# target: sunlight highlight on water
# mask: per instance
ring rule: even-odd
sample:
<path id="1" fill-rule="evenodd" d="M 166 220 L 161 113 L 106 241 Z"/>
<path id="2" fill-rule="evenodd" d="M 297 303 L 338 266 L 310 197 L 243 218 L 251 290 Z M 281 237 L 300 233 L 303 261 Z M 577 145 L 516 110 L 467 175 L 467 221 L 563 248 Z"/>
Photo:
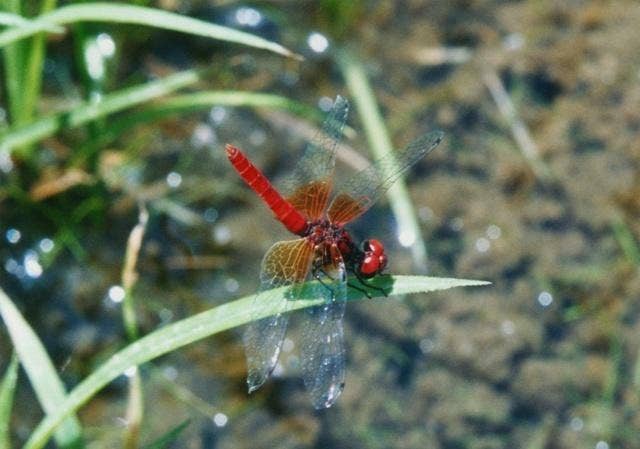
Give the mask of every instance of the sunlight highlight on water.
<path id="1" fill-rule="evenodd" d="M 312 32 L 307 39 L 307 44 L 314 52 L 318 53 L 322 53 L 326 51 L 329 46 L 329 42 L 327 38 L 323 35 L 317 32 Z"/>
<path id="2" fill-rule="evenodd" d="M 216 426 L 221 427 L 225 427 L 228 422 L 228 418 L 226 414 L 222 413 L 216 413 L 213 418 L 213 420 Z"/>
<path id="3" fill-rule="evenodd" d="M 37 253 L 33 250 L 29 250 L 25 253 L 23 265 L 24 264 L 25 273 L 32 278 L 38 278 L 42 275 L 43 271 L 43 267 L 39 262 L 39 257 Z"/>
<path id="4" fill-rule="evenodd" d="M 6 232 L 5 236 L 8 242 L 12 244 L 15 244 L 19 242 L 21 238 L 21 233 L 20 231 L 13 228 L 9 228 Z"/>
<path id="5" fill-rule="evenodd" d="M 120 303 L 124 300 L 125 296 L 125 292 L 123 288 L 119 285 L 114 285 L 109 288 L 108 292 L 108 296 L 111 301 L 115 303 Z"/>
<path id="6" fill-rule="evenodd" d="M 547 307 L 552 304 L 553 300 L 553 296 L 548 292 L 546 291 L 542 291 L 538 296 L 537 300 L 541 306 L 546 307 Z"/>

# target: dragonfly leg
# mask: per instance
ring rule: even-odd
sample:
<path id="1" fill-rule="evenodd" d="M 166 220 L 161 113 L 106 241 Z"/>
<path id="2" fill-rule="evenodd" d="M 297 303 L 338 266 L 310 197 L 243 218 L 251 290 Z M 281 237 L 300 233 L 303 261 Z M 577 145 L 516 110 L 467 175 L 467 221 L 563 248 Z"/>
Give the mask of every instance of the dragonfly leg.
<path id="1" fill-rule="evenodd" d="M 334 289 L 327 284 L 323 278 L 324 276 L 334 281 L 334 279 L 321 267 L 317 267 L 313 269 L 313 276 L 324 288 L 328 289 L 331 294 L 332 301 L 335 300 L 335 293 Z"/>
<path id="2" fill-rule="evenodd" d="M 380 292 L 383 296 L 387 297 L 388 296 L 386 292 L 383 288 L 376 286 L 370 283 L 364 278 L 354 269 L 353 273 L 360 284 L 369 289 L 374 290 Z M 368 291 L 360 287 L 354 285 L 350 283 L 349 286 L 364 293 L 370 300 L 372 297 Z"/>

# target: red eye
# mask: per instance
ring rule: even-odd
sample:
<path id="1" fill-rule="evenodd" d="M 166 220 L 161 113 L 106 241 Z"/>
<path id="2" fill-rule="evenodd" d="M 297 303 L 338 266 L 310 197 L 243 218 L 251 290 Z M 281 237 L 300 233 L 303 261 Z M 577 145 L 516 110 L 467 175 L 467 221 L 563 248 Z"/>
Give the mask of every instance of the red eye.
<path id="1" fill-rule="evenodd" d="M 378 272 L 380 268 L 379 258 L 371 255 L 364 256 L 364 258 L 360 267 L 360 273 L 363 277 L 368 278 L 375 276 Z"/>
<path id="2" fill-rule="evenodd" d="M 369 253 L 378 256 L 384 254 L 384 246 L 381 242 L 376 239 L 366 240 L 363 244 L 363 249 L 365 253 Z"/>

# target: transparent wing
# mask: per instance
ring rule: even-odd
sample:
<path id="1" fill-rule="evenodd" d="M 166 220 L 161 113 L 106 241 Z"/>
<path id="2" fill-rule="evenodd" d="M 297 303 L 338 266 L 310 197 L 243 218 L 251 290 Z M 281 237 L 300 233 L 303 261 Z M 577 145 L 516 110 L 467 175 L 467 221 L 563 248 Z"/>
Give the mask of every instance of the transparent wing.
<path id="1" fill-rule="evenodd" d="M 291 175 L 285 180 L 283 189 L 285 198 L 299 211 L 305 215 L 309 220 L 315 220 L 321 217 L 326 208 L 332 187 L 332 178 L 335 165 L 335 156 L 336 146 L 341 137 L 343 128 L 348 114 L 348 103 L 342 96 L 337 96 L 332 108 L 324 122 L 321 130 L 308 145 L 303 155 Z"/>
<path id="2" fill-rule="evenodd" d="M 344 315 L 347 295 L 347 285 L 345 265 L 336 248 L 333 248 L 337 255 L 335 262 L 321 270 L 315 270 L 314 275 L 320 282 L 314 289 L 313 296 L 325 299 L 324 304 L 306 309 L 303 327 L 302 352 L 302 368 L 304 383 L 311 397 L 314 407 L 318 409 L 330 407 L 340 395 L 344 387 L 345 375 L 345 368 L 342 319 Z"/>
<path id="3" fill-rule="evenodd" d="M 440 131 L 435 131 L 424 135 L 414 141 L 403 149 L 377 161 L 373 164 L 357 173 L 348 181 L 340 187 L 329 208 L 327 214 L 330 220 L 334 223 L 344 225 L 366 212 L 381 195 L 405 172 L 415 163 L 436 148 L 445 135 Z"/>
<path id="4" fill-rule="evenodd" d="M 304 281 L 309 272 L 313 256 L 313 246 L 305 238 L 296 240 L 277 242 L 268 251 L 263 258 L 261 270 L 261 290 L 254 298 L 251 311 L 252 321 L 246 328 L 243 339 L 244 343 L 248 369 L 247 381 L 249 392 L 256 390 L 266 381 L 276 365 L 287 327 L 289 299 L 280 297 L 277 314 L 262 318 L 273 306 L 273 294 L 270 290 L 275 287 L 299 283 Z M 294 286 L 291 291 L 291 295 L 295 294 L 296 290 Z"/>

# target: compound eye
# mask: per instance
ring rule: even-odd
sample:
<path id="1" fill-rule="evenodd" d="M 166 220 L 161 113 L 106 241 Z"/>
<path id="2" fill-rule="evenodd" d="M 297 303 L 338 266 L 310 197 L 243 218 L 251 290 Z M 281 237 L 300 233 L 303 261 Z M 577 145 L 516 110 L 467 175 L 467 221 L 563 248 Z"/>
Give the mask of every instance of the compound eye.
<path id="1" fill-rule="evenodd" d="M 375 239 L 368 239 L 363 244 L 363 249 L 365 253 L 370 253 L 378 256 L 384 254 L 384 246 L 379 240 Z"/>
<path id="2" fill-rule="evenodd" d="M 364 258 L 360 267 L 360 274 L 365 278 L 370 278 L 376 275 L 380 268 L 380 259 L 376 256 L 368 255 L 364 257 Z"/>

